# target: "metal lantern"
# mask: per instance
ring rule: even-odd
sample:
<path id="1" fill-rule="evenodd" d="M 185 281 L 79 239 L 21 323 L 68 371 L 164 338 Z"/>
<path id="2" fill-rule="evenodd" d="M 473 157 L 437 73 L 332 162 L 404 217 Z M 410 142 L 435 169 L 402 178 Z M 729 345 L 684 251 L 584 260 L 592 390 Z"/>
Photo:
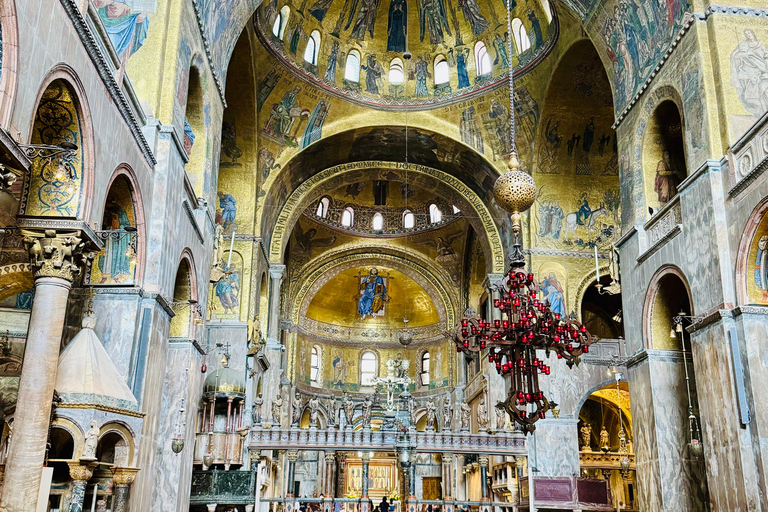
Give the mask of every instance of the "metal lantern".
<path id="1" fill-rule="evenodd" d="M 171 448 L 175 454 L 179 454 L 183 449 L 185 445 L 185 443 L 184 439 L 176 438 L 172 440 Z"/>

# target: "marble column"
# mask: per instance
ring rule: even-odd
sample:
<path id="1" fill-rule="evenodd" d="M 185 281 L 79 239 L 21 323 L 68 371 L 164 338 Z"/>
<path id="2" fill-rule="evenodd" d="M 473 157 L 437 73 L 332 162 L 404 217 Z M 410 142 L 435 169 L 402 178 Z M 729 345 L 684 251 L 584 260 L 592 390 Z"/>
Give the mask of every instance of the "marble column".
<path id="1" fill-rule="evenodd" d="M 29 322 L 24 361 L 20 378 L 16 411 L 14 417 L 14 434 L 6 464 L 6 477 L 0 504 L 0 510 L 7 512 L 18 512 L 34 510 L 37 501 L 48 436 L 52 401 L 69 292 L 73 281 L 80 269 L 77 264 L 82 254 L 83 244 L 81 231 L 67 232 L 58 232 L 54 230 L 22 230 L 24 243 L 27 248 L 34 271 L 35 285 L 35 299 Z"/>
<path id="2" fill-rule="evenodd" d="M 327 452 L 325 455 L 326 468 L 325 473 L 325 485 L 323 491 L 324 495 L 327 497 L 333 496 L 334 492 L 334 484 L 333 477 L 334 463 L 336 459 L 334 452 Z"/>
<path id="3" fill-rule="evenodd" d="M 286 497 L 293 497 L 293 493 L 295 485 L 295 464 L 298 458 L 298 451 L 288 451 L 286 455 L 288 460 L 287 481 L 288 488 L 286 493 Z"/>
<path id="4" fill-rule="evenodd" d="M 269 298 L 268 338 L 268 343 L 275 344 L 279 344 L 280 340 L 280 320 L 279 316 L 280 310 L 280 293 L 282 282 L 286 269 L 286 265 L 270 265 L 269 269 L 269 273 L 271 281 L 271 286 Z"/>
<path id="5" fill-rule="evenodd" d="M 488 499 L 487 470 L 489 460 L 487 456 L 479 456 L 479 462 L 481 473 L 481 501 L 487 501 Z"/>
<path id="6" fill-rule="evenodd" d="M 336 483 L 336 497 L 344 497 L 346 489 L 345 488 L 346 466 L 346 456 L 344 452 L 337 452 L 336 456 L 337 458 Z"/>
<path id="7" fill-rule="evenodd" d="M 416 495 L 416 464 L 411 463 L 409 470 L 410 474 L 409 479 L 409 496 L 414 499 Z"/>
<path id="8" fill-rule="evenodd" d="M 447 452 L 442 454 L 443 482 L 443 500 L 451 500 L 453 496 L 453 454 Z"/>
<path id="9" fill-rule="evenodd" d="M 90 460 L 83 460 L 75 462 L 68 462 L 70 476 L 73 481 L 72 492 L 68 512 L 82 512 L 87 484 L 93 474 L 93 470 L 98 466 L 98 462 Z M 26 510 L 32 510 L 36 508 L 29 503 Z"/>
<path id="10" fill-rule="evenodd" d="M 114 502 L 112 512 L 126 512 L 128 509 L 128 499 L 130 486 L 134 481 L 139 468 L 117 467 L 113 467 L 111 470 L 113 474 L 114 496 Z"/>
<path id="11" fill-rule="evenodd" d="M 362 463 L 362 485 L 361 498 L 367 501 L 368 497 L 368 487 L 369 469 L 370 453 L 364 452 L 361 457 Z"/>

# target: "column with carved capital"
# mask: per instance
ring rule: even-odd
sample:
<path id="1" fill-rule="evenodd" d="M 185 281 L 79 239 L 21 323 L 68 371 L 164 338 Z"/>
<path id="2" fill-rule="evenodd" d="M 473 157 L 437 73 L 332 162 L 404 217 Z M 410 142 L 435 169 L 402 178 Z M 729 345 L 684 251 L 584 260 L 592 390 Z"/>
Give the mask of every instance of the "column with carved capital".
<path id="1" fill-rule="evenodd" d="M 84 500 L 87 484 L 93 474 L 93 470 L 98 466 L 98 462 L 82 460 L 78 462 L 68 462 L 70 476 L 73 481 L 72 493 L 69 508 L 69 512 L 82 512 Z M 30 507 L 28 503 L 26 510 L 33 510 L 34 506 Z"/>
<path id="2" fill-rule="evenodd" d="M 128 499 L 130 486 L 134 481 L 139 468 L 117 467 L 113 467 L 111 470 L 113 474 L 114 497 L 113 512 L 126 512 L 128 509 Z"/>
<path id="3" fill-rule="evenodd" d="M 280 310 L 280 291 L 286 267 L 285 265 L 270 265 L 269 270 L 271 285 L 269 300 L 268 337 L 268 343 L 273 344 L 279 343 L 280 337 L 280 320 L 279 316 Z"/>
<path id="4" fill-rule="evenodd" d="M 333 476 L 336 457 L 334 452 L 326 452 L 325 457 L 326 466 L 325 475 L 326 479 L 324 488 L 323 492 L 326 497 L 334 497 L 334 481 Z"/>
<path id="5" fill-rule="evenodd" d="M 287 479 L 287 483 L 288 487 L 286 495 L 288 497 L 293 497 L 293 495 L 295 484 L 295 464 L 298 458 L 298 451 L 288 451 L 286 455 L 288 462 Z"/>
<path id="6" fill-rule="evenodd" d="M 346 461 L 346 452 L 337 452 L 337 469 L 335 473 L 336 487 L 336 496 L 341 498 L 345 497 Z"/>
<path id="7" fill-rule="evenodd" d="M 447 452 L 442 454 L 443 482 L 443 500 L 453 500 L 453 463 L 454 457 L 452 453 Z"/>
<path id="8" fill-rule="evenodd" d="M 362 463 L 362 484 L 361 497 L 367 504 L 368 496 L 368 489 L 369 469 L 370 453 L 364 451 L 361 457 Z"/>
<path id="9" fill-rule="evenodd" d="M 479 456 L 479 463 L 481 471 L 481 491 L 482 489 L 481 500 L 486 502 L 489 498 L 488 496 L 487 473 L 487 469 L 489 461 L 488 456 Z"/>
<path id="10" fill-rule="evenodd" d="M 35 299 L 30 317 L 14 422 L 14 434 L 6 464 L 6 476 L 0 503 L 0 510 L 7 512 L 18 512 L 32 510 L 37 501 L 48 435 L 53 395 L 68 297 L 73 281 L 80 271 L 80 265 L 86 245 L 82 231 L 57 231 L 53 229 L 22 229 L 24 243 L 29 253 L 35 280 Z"/>

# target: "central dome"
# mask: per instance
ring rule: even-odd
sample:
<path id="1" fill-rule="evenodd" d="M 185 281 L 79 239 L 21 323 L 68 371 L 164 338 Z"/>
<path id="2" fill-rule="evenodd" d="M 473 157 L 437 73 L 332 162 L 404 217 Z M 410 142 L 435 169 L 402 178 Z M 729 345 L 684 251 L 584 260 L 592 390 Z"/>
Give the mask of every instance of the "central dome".
<path id="1" fill-rule="evenodd" d="M 397 108 L 428 109 L 464 99 L 504 84 L 509 61 L 506 8 L 504 0 L 314 0 L 276 0 L 263 3 L 255 15 L 254 26 L 261 42 L 280 61 L 303 81 L 349 101 L 378 109 Z M 516 76 L 529 71 L 550 51 L 558 37 L 557 19 L 546 0 L 510 0 L 512 5 L 512 63 Z"/>

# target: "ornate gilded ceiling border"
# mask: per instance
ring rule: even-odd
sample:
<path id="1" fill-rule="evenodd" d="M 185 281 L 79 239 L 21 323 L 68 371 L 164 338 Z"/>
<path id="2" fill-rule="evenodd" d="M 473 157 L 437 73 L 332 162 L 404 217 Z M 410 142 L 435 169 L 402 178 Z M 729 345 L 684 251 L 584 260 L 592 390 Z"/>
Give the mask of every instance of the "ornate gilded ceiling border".
<path id="1" fill-rule="evenodd" d="M 319 266 L 306 275 L 304 282 L 300 288 L 296 291 L 291 309 L 291 316 L 294 323 L 298 324 L 301 317 L 305 315 L 309 304 L 306 298 L 313 297 L 322 286 L 331 278 L 343 271 L 361 265 L 365 262 L 380 263 L 388 263 L 399 270 L 405 268 L 416 272 L 409 276 L 428 292 L 432 291 L 438 294 L 443 303 L 435 303 L 440 319 L 450 327 L 456 324 L 456 313 L 450 295 L 435 276 L 425 268 L 412 261 L 388 254 L 363 253 L 343 255 L 334 260 Z M 324 275 L 328 279 L 321 279 Z"/>
<path id="2" fill-rule="evenodd" d="M 446 185 L 459 195 L 464 198 L 477 216 L 482 228 L 482 233 L 490 248 L 490 258 L 492 266 L 490 273 L 505 273 L 504 247 L 493 217 L 484 202 L 470 188 L 457 178 L 441 170 L 421 165 L 382 161 L 362 161 L 342 164 L 323 170 L 306 180 L 293 191 L 282 208 L 273 228 L 269 260 L 271 264 L 280 264 L 293 227 L 303 213 L 314 189 L 337 176 L 349 172 L 362 169 L 404 170 L 430 176 Z"/>

